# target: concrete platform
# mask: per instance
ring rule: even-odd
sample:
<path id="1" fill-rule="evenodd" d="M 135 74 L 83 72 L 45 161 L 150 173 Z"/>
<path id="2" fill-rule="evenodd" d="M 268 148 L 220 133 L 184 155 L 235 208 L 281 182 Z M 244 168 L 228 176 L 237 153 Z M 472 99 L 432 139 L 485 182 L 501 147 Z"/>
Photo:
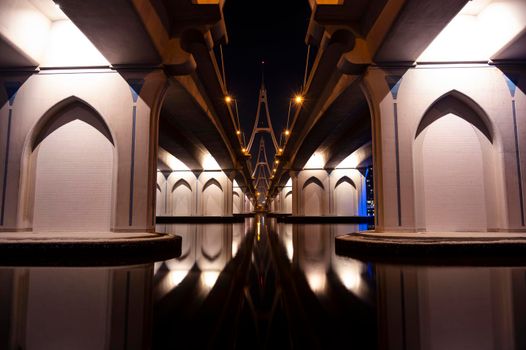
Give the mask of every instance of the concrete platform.
<path id="1" fill-rule="evenodd" d="M 181 240 L 179 236 L 157 233 L 148 233 L 82 232 L 54 233 L 0 232 L 0 266 L 108 266 L 141 264 L 170 259 L 181 255 Z"/>
<path id="2" fill-rule="evenodd" d="M 230 216 L 156 216 L 156 224 L 197 224 L 220 223 L 243 223 L 245 220 L 245 218 L 254 216 L 254 214 L 240 215 L 236 215 Z"/>
<path id="3" fill-rule="evenodd" d="M 341 223 L 364 224 L 374 224 L 374 216 L 300 216 L 285 215 L 281 216 L 275 216 L 278 222 L 300 224 L 305 223 L 303 224 L 320 223 L 320 224 L 327 223 Z"/>
<path id="4" fill-rule="evenodd" d="M 377 262 L 395 264 L 428 265 L 506 266 L 521 266 L 526 265 L 526 233 L 478 232 L 452 232 L 430 233 L 388 233 L 362 232 L 336 237 L 335 248 L 337 255 L 346 256 L 368 262 Z"/>

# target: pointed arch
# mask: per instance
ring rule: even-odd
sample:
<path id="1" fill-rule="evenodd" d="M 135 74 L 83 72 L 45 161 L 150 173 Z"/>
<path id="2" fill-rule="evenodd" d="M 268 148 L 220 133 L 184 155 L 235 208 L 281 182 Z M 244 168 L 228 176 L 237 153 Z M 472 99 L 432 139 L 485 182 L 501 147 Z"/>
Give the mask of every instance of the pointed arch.
<path id="1" fill-rule="evenodd" d="M 462 93 L 456 90 L 451 90 L 433 102 L 424 114 L 416 130 L 415 139 L 430 125 L 437 120 L 450 113 L 454 114 L 476 127 L 492 144 L 494 140 L 494 133 L 490 119 L 486 113 L 474 100 Z"/>
<path id="2" fill-rule="evenodd" d="M 212 178 L 208 180 L 203 187 L 202 192 L 203 192 L 209 187 L 213 185 L 217 186 L 222 192 L 223 190 L 223 189 L 221 185 L 215 178 Z"/>
<path id="3" fill-rule="evenodd" d="M 114 138 L 102 115 L 85 101 L 75 96 L 70 96 L 51 107 L 41 116 L 26 137 L 23 151 L 20 205 L 24 219 L 34 232 L 58 232 L 67 231 L 86 232 L 109 231 L 111 227 L 115 208 L 114 203 L 117 174 L 117 151 Z M 83 186 L 78 186 L 73 179 L 83 182 Z"/>
<path id="4" fill-rule="evenodd" d="M 37 146 L 48 136 L 59 128 L 75 120 L 80 120 L 88 124 L 100 132 L 115 148 L 115 142 L 110 130 L 103 117 L 99 114 L 97 110 L 83 100 L 75 96 L 70 96 L 51 107 L 37 123 L 32 134 L 30 142 L 31 151 L 34 151 Z"/>
<path id="5" fill-rule="evenodd" d="M 233 191 L 233 196 L 238 196 L 236 197 L 240 198 L 240 195 L 237 193 L 239 192 Z"/>
<path id="6" fill-rule="evenodd" d="M 305 189 L 308 185 L 312 183 L 318 185 L 321 189 L 325 189 L 323 184 L 317 177 L 313 176 L 311 176 L 303 185 L 302 189 Z"/>
<path id="7" fill-rule="evenodd" d="M 179 179 L 173 186 L 171 190 L 171 192 L 174 192 L 178 187 L 183 186 L 187 188 L 192 192 L 192 189 L 189 183 L 184 179 Z"/>
<path id="8" fill-rule="evenodd" d="M 292 191 L 288 191 L 285 196 L 286 199 L 287 197 L 292 195 Z"/>
<path id="9" fill-rule="evenodd" d="M 347 183 L 356 189 L 357 188 L 356 185 L 352 179 L 351 180 L 348 176 L 344 176 L 338 180 L 335 185 L 335 189 L 336 188 L 343 183 Z"/>

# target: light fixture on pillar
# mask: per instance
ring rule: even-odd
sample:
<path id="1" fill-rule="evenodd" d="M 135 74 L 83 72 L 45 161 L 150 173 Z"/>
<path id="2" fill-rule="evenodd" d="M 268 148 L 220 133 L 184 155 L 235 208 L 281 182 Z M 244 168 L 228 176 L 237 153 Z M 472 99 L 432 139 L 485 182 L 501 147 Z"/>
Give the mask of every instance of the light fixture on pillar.
<path id="1" fill-rule="evenodd" d="M 233 100 L 231 96 L 230 95 L 226 95 L 225 98 L 225 102 L 228 104 L 230 104 Z"/>
<path id="2" fill-rule="evenodd" d="M 290 130 L 286 129 L 284 132 L 285 136 L 289 136 L 290 134 Z"/>

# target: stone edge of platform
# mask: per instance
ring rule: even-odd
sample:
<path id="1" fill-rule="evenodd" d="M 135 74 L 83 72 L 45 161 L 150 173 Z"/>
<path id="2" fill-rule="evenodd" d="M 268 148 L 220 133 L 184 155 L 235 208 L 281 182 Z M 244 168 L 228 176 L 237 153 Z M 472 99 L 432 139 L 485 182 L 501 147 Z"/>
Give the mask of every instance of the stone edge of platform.
<path id="1" fill-rule="evenodd" d="M 464 237 L 451 238 L 437 237 L 428 237 L 422 238 L 412 237 L 408 238 L 397 236 L 383 236 L 379 235 L 372 237 L 365 234 L 353 233 L 335 237 L 335 250 L 337 255 L 353 258 L 366 262 L 393 264 L 444 266 L 450 265 L 457 266 L 461 265 L 472 266 L 526 266 L 526 238 L 508 237 L 499 238 L 493 237 L 482 238 Z"/>
<path id="2" fill-rule="evenodd" d="M 151 234 L 152 237 L 128 238 L 119 237 L 115 239 L 105 240 L 46 239 L 8 240 L 0 241 L 0 266 L 31 266 L 71 266 L 85 267 L 94 266 L 115 266 L 145 264 L 174 258 L 181 255 L 182 238 L 180 236 L 164 234 Z"/>

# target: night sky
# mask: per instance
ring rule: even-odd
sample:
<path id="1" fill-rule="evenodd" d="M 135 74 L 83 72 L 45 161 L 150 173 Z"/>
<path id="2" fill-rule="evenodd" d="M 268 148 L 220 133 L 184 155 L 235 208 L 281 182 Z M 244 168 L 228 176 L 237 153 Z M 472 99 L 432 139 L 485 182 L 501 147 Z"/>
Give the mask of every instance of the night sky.
<path id="1" fill-rule="evenodd" d="M 228 90 L 238 102 L 240 120 L 248 143 L 256 115 L 259 89 L 261 82 L 261 61 L 265 60 L 265 84 L 267 89 L 271 118 L 278 142 L 280 134 L 286 122 L 289 100 L 302 87 L 307 49 L 305 38 L 310 15 L 310 8 L 307 0 L 226 0 L 224 8 L 224 15 L 228 32 L 229 42 L 223 49 L 225 61 Z M 271 144 L 267 141 L 267 153 L 271 162 L 274 153 Z M 257 157 L 258 138 L 255 139 L 253 149 L 253 158 Z"/>

